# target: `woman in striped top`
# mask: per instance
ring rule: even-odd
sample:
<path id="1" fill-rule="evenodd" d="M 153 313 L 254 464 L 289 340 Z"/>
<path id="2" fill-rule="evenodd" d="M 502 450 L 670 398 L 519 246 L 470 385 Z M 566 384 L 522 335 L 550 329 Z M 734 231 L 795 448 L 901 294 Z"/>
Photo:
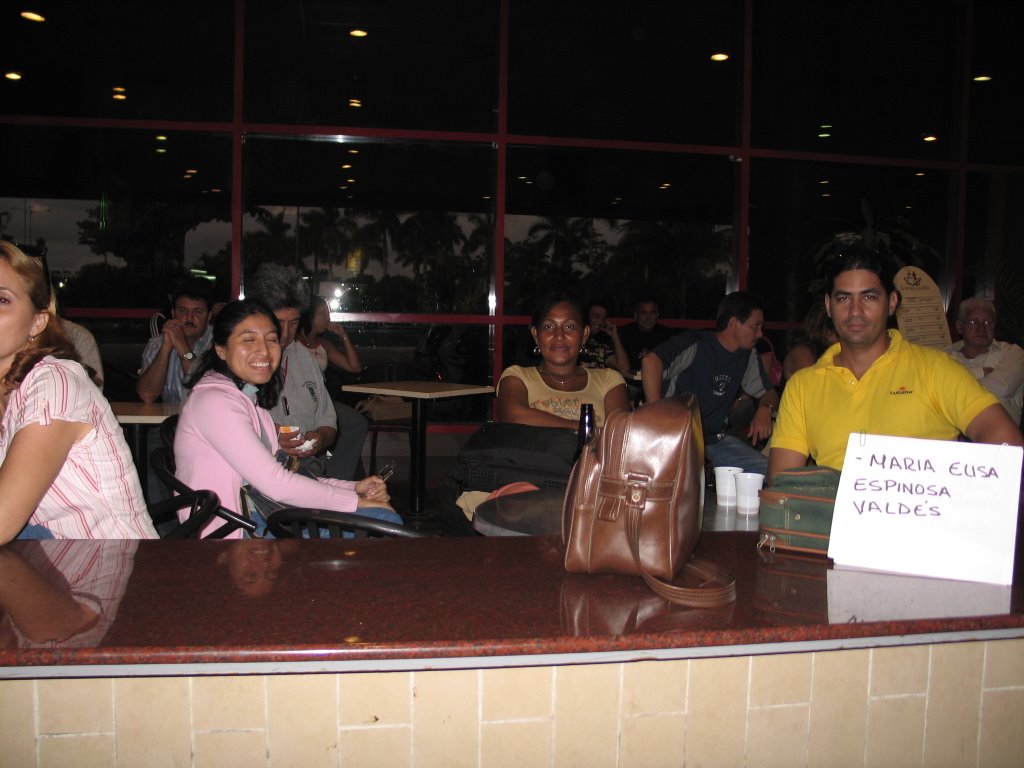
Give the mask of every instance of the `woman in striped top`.
<path id="1" fill-rule="evenodd" d="M 105 398 L 86 373 L 57 322 L 50 283 L 41 263 L 10 244 L 0 241 L 0 469 L 0 544 L 12 540 L 28 524 L 56 538 L 138 539 L 156 537 L 127 444 Z"/>

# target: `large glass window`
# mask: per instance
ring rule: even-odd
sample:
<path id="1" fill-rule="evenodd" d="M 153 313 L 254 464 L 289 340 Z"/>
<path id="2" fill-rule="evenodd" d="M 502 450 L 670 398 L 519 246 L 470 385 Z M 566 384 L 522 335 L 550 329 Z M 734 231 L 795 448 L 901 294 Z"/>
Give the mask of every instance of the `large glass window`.
<path id="1" fill-rule="evenodd" d="M 822 287 L 820 265 L 815 255 L 836 233 L 857 232 L 869 237 L 878 249 L 891 255 L 896 263 L 920 265 L 942 288 L 946 282 L 949 179 L 946 174 L 909 167 L 882 167 L 771 160 L 755 160 L 751 170 L 749 287 L 765 301 L 768 319 L 799 321 Z"/>
<path id="2" fill-rule="evenodd" d="M 246 4 L 246 119 L 256 122 L 344 125 L 466 131 L 489 131 L 495 128 L 498 75 L 498 3 L 469 0 L 405 0 L 311 3 L 300 0 Z"/>
<path id="3" fill-rule="evenodd" d="M 954 133 L 953 83 L 958 3 L 948 0 L 923 3 L 876 0 L 837 0 L 827 3 L 809 3 L 804 0 L 781 0 L 754 3 L 752 109 L 752 135 L 755 146 L 811 151 L 947 159 L 958 151 L 958 131 Z"/>
<path id="4" fill-rule="evenodd" d="M 487 314 L 493 264 L 493 149 L 484 145 L 366 141 L 354 142 L 338 137 L 295 138 L 255 137 L 247 142 L 246 216 L 243 256 L 247 275 L 267 261 L 291 265 L 315 277 L 319 289 L 342 300 L 339 310 L 355 312 L 373 311 Z"/>
<path id="5" fill-rule="evenodd" d="M 974 6 L 971 58 L 968 77 L 970 159 L 975 161 L 1024 163 L 1024 126 L 1020 95 L 1024 90 L 1024 47 L 1020 46 L 1019 35 L 1024 26 L 1024 3 L 1007 0 L 978 0 Z"/>
<path id="6" fill-rule="evenodd" d="M 663 318 L 700 318 L 712 313 L 732 275 L 732 249 L 734 168 L 728 157 L 527 147 L 514 147 L 509 150 L 505 238 L 506 313 L 529 315 L 538 297 L 555 290 L 572 291 L 585 300 L 602 298 L 618 316 L 630 316 L 637 299 L 650 297 L 658 301 Z"/>
<path id="7" fill-rule="evenodd" d="M 61 305 L 76 307 L 164 307 L 168 286 L 194 269 L 220 279 L 216 288 L 220 298 L 227 298 L 230 268 L 230 139 L 212 134 L 0 126 L 0 236 L 47 250 L 48 265 L 54 271 Z"/>
<path id="8" fill-rule="evenodd" d="M 4 0 L 0 5 L 0 25 L 4 39 L 0 51 L 0 113 L 130 119 L 231 120 L 234 3 L 178 0 L 174 2 L 67 2 L 17 3 Z M 22 11 L 37 11 L 44 20 L 34 21 L 23 18 Z"/>
<path id="9" fill-rule="evenodd" d="M 741 3 L 728 0 L 648 0 L 630 3 L 584 0 L 552 3 L 548 0 L 514 0 L 511 5 L 509 72 L 509 129 L 511 133 L 723 145 L 734 144 L 737 134 L 736 112 L 742 67 Z"/>

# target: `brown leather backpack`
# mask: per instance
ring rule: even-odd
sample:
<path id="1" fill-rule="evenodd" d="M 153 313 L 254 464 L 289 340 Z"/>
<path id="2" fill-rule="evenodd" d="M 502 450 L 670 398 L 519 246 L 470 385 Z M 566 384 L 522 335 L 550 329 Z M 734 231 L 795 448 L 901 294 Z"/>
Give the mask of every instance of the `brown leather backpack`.
<path id="1" fill-rule="evenodd" d="M 735 581 L 730 574 L 710 562 L 689 559 L 700 535 L 703 507 L 703 438 L 697 400 L 692 394 L 659 400 L 634 411 L 614 411 L 594 439 L 584 448 L 572 472 L 563 504 L 563 535 L 566 570 L 578 573 L 614 573 L 640 575 L 657 594 L 675 603 L 696 607 L 716 607 L 735 601 Z M 676 586 L 668 583 L 685 567 L 689 574 L 699 579 L 700 587 Z"/>

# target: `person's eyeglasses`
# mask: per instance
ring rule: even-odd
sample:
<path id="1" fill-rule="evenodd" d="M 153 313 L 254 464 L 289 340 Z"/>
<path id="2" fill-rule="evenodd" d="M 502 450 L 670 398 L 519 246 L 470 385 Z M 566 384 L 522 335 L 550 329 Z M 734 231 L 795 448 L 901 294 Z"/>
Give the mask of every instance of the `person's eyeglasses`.
<path id="1" fill-rule="evenodd" d="M 996 324 L 995 321 L 991 321 L 987 320 L 983 321 L 973 320 L 974 319 L 962 321 L 966 325 L 972 328 L 976 328 L 981 327 L 987 329 L 993 328 Z"/>

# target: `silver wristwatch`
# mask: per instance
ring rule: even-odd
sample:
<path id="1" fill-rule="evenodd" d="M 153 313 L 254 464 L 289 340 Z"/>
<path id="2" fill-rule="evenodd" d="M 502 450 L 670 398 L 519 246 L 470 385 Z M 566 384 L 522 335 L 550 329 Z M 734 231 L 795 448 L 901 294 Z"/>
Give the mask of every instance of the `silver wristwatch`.
<path id="1" fill-rule="evenodd" d="M 191 361 L 195 359 L 195 354 L 190 350 L 182 355 L 182 358 L 187 361 Z"/>

